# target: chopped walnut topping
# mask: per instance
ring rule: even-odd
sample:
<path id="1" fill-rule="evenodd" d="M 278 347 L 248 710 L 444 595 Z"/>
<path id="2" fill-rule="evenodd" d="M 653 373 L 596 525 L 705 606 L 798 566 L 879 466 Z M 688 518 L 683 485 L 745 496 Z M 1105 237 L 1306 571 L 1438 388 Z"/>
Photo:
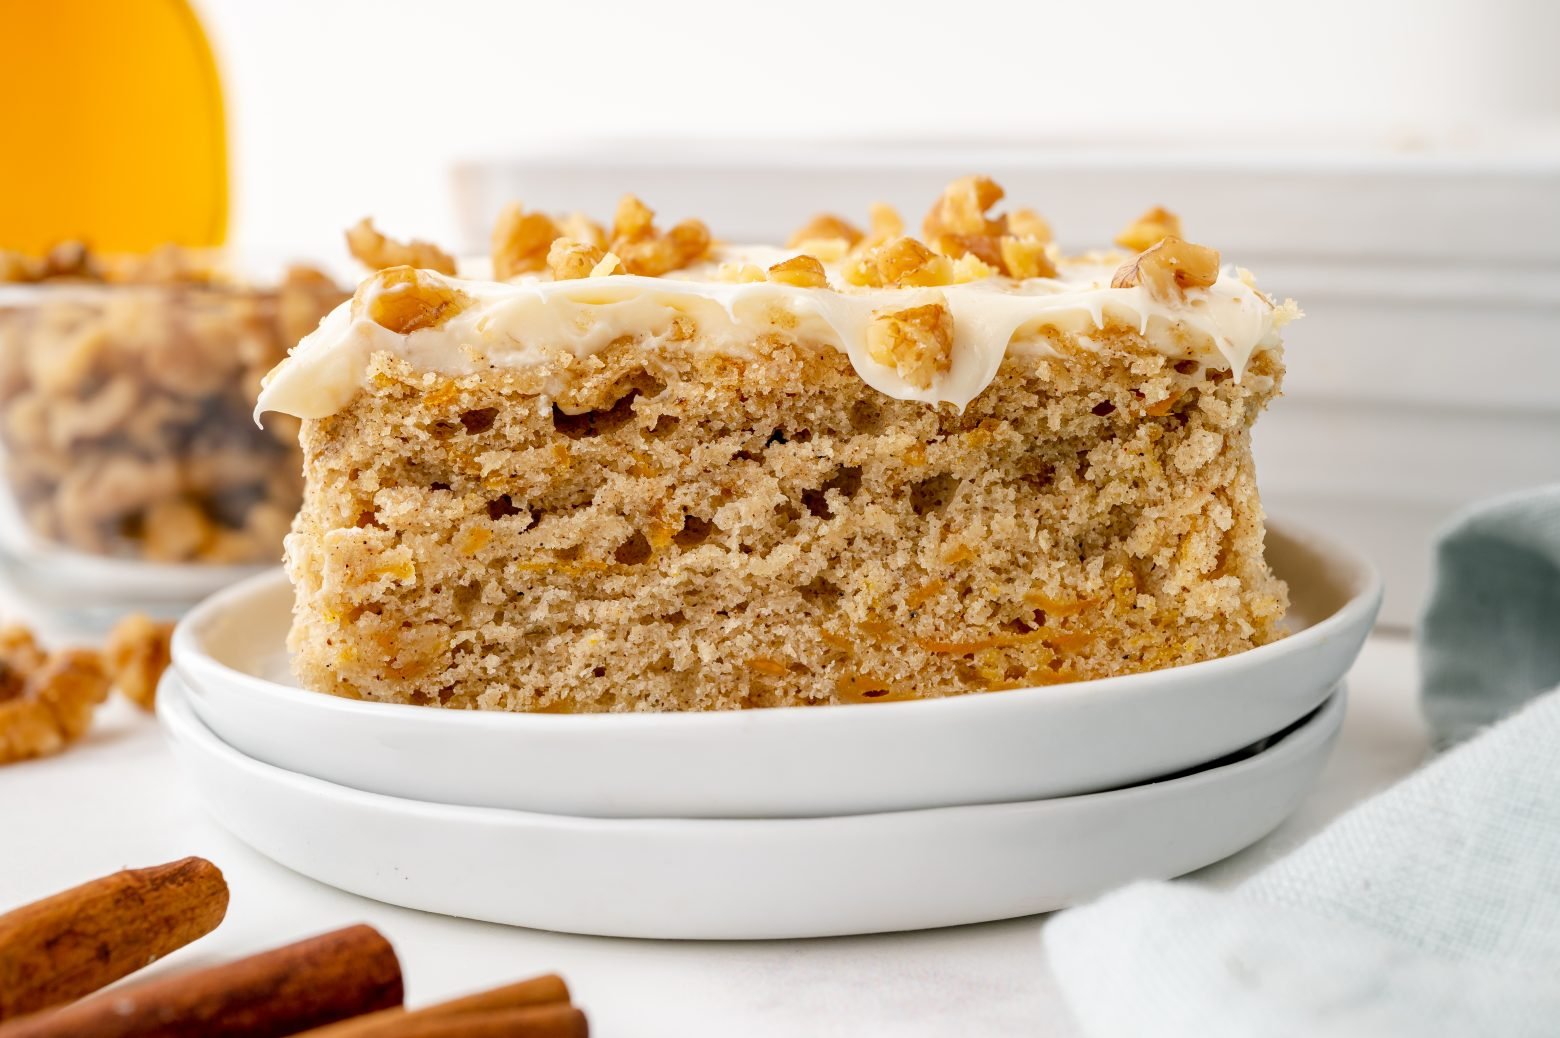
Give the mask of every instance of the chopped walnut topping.
<path id="1" fill-rule="evenodd" d="M 403 266 L 434 270 L 447 275 L 454 275 L 456 271 L 455 261 L 449 254 L 428 242 L 414 240 L 403 243 L 382 234 L 374 226 L 370 218 L 366 217 L 345 232 L 348 248 L 354 258 L 372 270 L 381 270 L 392 267 Z"/>
<path id="2" fill-rule="evenodd" d="M 1145 251 L 1166 237 L 1178 238 L 1182 236 L 1181 222 L 1176 215 L 1161 207 L 1154 207 L 1143 214 L 1119 234 L 1115 240 L 1118 245 L 1139 252 Z"/>
<path id="3" fill-rule="evenodd" d="M 711 240 L 708 228 L 699 220 L 684 220 L 663 234 L 658 233 L 653 222 L 654 213 L 635 196 L 626 194 L 619 204 L 615 218 L 610 243 L 611 252 L 620 258 L 626 271 L 631 274 L 654 277 L 680 269 L 702 258 L 710 248 Z"/>
<path id="4" fill-rule="evenodd" d="M 547 265 L 555 280 L 567 280 L 588 278 L 607 256 L 603 249 L 594 245 L 565 237 L 559 237 L 552 242 L 547 258 Z"/>
<path id="5" fill-rule="evenodd" d="M 73 648 L 50 653 L 41 649 L 29 631 L 15 626 L 0 631 L 0 764 L 49 755 L 77 740 L 87 730 L 97 705 L 105 699 L 111 682 L 97 652 Z"/>
<path id="6" fill-rule="evenodd" d="M 852 284 L 871 287 L 924 287 L 949 285 L 953 281 L 952 268 L 947 258 L 936 254 L 915 239 L 902 237 L 890 241 L 853 260 L 845 269 L 845 279 Z"/>
<path id="7" fill-rule="evenodd" d="M 729 263 L 721 263 L 715 273 L 715 280 L 732 283 L 753 283 L 767 280 L 766 272 L 762 267 L 749 263 Z"/>
<path id="8" fill-rule="evenodd" d="M 654 232 L 654 212 L 633 194 L 626 194 L 620 199 L 615 213 L 611 236 L 611 240 L 635 240 L 651 236 Z"/>
<path id="9" fill-rule="evenodd" d="M 844 238 L 828 238 L 826 239 L 807 239 L 795 247 L 799 254 L 809 255 L 824 263 L 841 263 L 851 254 L 852 250 Z"/>
<path id="10" fill-rule="evenodd" d="M 939 294 L 935 301 L 896 311 L 880 311 L 874 314 L 867 330 L 866 343 L 869 355 L 880 364 L 894 367 L 898 374 L 913 386 L 923 390 L 930 387 L 934 378 L 948 371 L 952 361 L 953 321 L 946 303 Z"/>
<path id="11" fill-rule="evenodd" d="M 1183 301 L 1186 288 L 1208 288 L 1216 282 L 1219 274 L 1220 255 L 1217 250 L 1191 243 L 1175 237 L 1165 237 L 1117 270 L 1112 279 L 1112 287 L 1121 288 L 1143 285 L 1156 299 L 1167 302 Z"/>
<path id="12" fill-rule="evenodd" d="M 768 280 L 798 287 L 811 288 L 828 288 L 828 280 L 822 263 L 817 259 L 809 255 L 799 255 L 771 266 L 768 272 Z"/>
<path id="13" fill-rule="evenodd" d="M 605 250 L 608 243 L 607 233 L 604 227 L 583 213 L 575 212 L 562 217 L 557 223 L 559 233 L 563 236 L 598 247 Z"/>
<path id="14" fill-rule="evenodd" d="M 1011 211 L 1007 216 L 1007 229 L 1009 234 L 1021 238 L 1035 238 L 1046 244 L 1053 240 L 1053 234 L 1050 224 L 1034 210 L 1029 208 L 1020 208 Z"/>
<path id="15" fill-rule="evenodd" d="M 594 278 L 627 273 L 621 259 L 613 253 L 607 252 L 590 272 L 588 276 Z"/>
<path id="16" fill-rule="evenodd" d="M 1003 188 L 986 177 L 965 177 L 950 184 L 924 221 L 923 229 L 928 241 L 937 252 L 954 259 L 974 257 L 991 270 L 1018 279 L 1056 276 L 1054 260 L 1045 247 L 1052 238 L 1050 225 L 1032 209 L 1019 209 L 1008 215 L 991 217 L 987 211 L 1004 197 Z"/>
<path id="17" fill-rule="evenodd" d="M 869 230 L 866 237 L 856 244 L 863 251 L 881 246 L 894 239 L 904 235 L 904 222 L 898 211 L 886 203 L 878 202 L 869 206 Z"/>
<path id="18" fill-rule="evenodd" d="M 1003 236 L 999 243 L 1001 262 L 1000 266 L 1009 276 L 1019 279 L 1056 277 L 1058 272 L 1045 240 L 1032 236 L 1021 237 Z"/>
<path id="19" fill-rule="evenodd" d="M 972 252 L 952 261 L 950 265 L 953 283 L 962 284 L 980 280 L 991 277 L 999 271 L 987 264 Z"/>
<path id="20" fill-rule="evenodd" d="M 540 212 L 526 212 L 519 203 L 511 203 L 501 212 L 491 235 L 491 254 L 494 278 L 504 282 L 524 273 L 538 272 L 547 268 L 549 251 L 553 241 L 563 233 L 550 216 Z"/>
<path id="21" fill-rule="evenodd" d="M 951 182 L 923 221 L 923 234 L 928 241 L 935 242 L 946 236 L 963 235 L 998 236 L 1007 232 L 1005 219 L 987 219 L 986 212 L 1005 196 L 1003 189 L 988 177 L 968 176 Z"/>
<path id="22" fill-rule="evenodd" d="M 114 686 L 136 705 L 149 712 L 154 709 L 157 686 L 170 661 L 170 643 L 173 626 L 171 622 L 157 622 L 144 614 L 136 613 L 124 617 L 109 633 L 104 652 L 104 658 Z"/>
<path id="23" fill-rule="evenodd" d="M 839 239 L 845 241 L 847 249 L 854 247 L 864 238 L 863 232 L 840 217 L 826 213 L 816 215 L 790 237 L 787 243 L 787 248 L 798 248 L 807 242 Z"/>
<path id="24" fill-rule="evenodd" d="M 969 256 L 974 256 L 990 267 L 1002 269 L 1004 265 L 998 236 L 973 234 L 954 234 L 932 239 L 938 252 L 953 259 Z"/>
<path id="25" fill-rule="evenodd" d="M 352 309 L 354 314 L 365 308 L 369 319 L 394 332 L 406 334 L 423 329 L 440 327 L 470 304 L 470 297 L 437 277 L 407 266 L 400 266 L 381 271 L 360 285 L 354 297 Z"/>

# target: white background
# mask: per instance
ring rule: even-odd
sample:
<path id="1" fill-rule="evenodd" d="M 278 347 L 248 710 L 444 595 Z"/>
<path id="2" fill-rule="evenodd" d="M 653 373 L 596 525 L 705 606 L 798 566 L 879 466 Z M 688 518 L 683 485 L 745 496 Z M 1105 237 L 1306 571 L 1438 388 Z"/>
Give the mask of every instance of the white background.
<path id="1" fill-rule="evenodd" d="M 1188 139 L 1215 144 L 1329 146 L 1352 142 L 1407 147 L 1424 138 L 1481 143 L 1515 125 L 1560 119 L 1560 5 L 1540 0 L 1313 0 L 1309 2 L 1117 0 L 1109 3 L 976 0 L 882 4 L 832 0 L 664 0 L 657 2 L 530 3 L 495 0 L 197 0 L 224 69 L 235 164 L 235 239 L 250 250 L 338 255 L 340 229 L 370 212 L 397 234 L 418 234 L 469 250 L 456 235 L 448 172 L 453 160 L 475 157 L 521 158 L 585 142 L 639 139 L 773 140 L 1102 142 L 1186 147 Z"/>

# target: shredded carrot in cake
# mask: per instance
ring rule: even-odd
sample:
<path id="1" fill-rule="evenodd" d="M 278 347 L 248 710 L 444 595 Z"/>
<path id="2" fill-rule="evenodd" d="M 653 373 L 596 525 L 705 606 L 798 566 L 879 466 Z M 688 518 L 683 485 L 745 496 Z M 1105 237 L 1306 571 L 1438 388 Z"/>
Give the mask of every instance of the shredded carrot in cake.
<path id="1" fill-rule="evenodd" d="M 946 581 L 939 578 L 935 578 L 906 596 L 905 603 L 911 610 L 916 609 L 937 596 L 947 587 Z"/>
<path id="2" fill-rule="evenodd" d="M 749 668 L 759 673 L 777 677 L 784 677 L 789 673 L 789 669 L 783 662 L 767 657 L 757 656 L 750 659 L 747 664 Z"/>

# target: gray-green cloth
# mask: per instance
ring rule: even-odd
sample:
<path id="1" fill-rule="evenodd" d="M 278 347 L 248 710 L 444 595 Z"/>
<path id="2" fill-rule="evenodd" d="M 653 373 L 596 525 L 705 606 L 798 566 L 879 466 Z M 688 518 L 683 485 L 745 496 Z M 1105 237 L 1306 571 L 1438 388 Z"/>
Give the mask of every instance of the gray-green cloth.
<path id="1" fill-rule="evenodd" d="M 1520 708 L 1537 693 L 1560 685 L 1560 485 L 1501 497 L 1469 508 L 1450 521 L 1440 539 L 1433 593 L 1422 622 L 1419 646 L 1423 683 L 1423 709 L 1439 746 L 1461 741 Z"/>

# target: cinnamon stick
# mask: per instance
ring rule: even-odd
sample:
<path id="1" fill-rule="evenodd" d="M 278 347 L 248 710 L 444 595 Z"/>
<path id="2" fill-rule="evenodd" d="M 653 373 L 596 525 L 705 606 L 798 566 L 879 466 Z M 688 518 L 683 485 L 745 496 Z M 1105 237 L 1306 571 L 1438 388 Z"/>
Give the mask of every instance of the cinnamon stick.
<path id="1" fill-rule="evenodd" d="M 172 863 L 114 873 L 22 907 L 0 917 L 0 1022 L 75 1000 L 138 970 L 213 930 L 224 918 L 229 902 L 229 890 L 220 869 L 205 859 L 190 857 Z"/>
<path id="2" fill-rule="evenodd" d="M 354 1018 L 311 1031 L 297 1038 L 392 1038 L 403 1033 L 401 1029 L 429 1019 L 555 1004 L 567 1006 L 571 995 L 562 978 L 553 973 L 498 987 L 414 1010 L 394 1008 Z"/>
<path id="3" fill-rule="evenodd" d="M 97 1038 L 275 1038 L 400 1004 L 403 994 L 401 971 L 393 949 L 375 929 L 362 924 L 318 936 L 237 961 L 195 972 L 154 979 L 125 989 L 106 992 L 81 1002 L 0 1025 L 0 1038 L 61 1038 L 90 1035 Z"/>
<path id="4" fill-rule="evenodd" d="M 570 1004 L 556 1004 L 526 1008 L 428 1017 L 407 1014 L 390 1030 L 375 1033 L 388 1038 L 588 1038 L 588 1024 L 584 1013 Z"/>

